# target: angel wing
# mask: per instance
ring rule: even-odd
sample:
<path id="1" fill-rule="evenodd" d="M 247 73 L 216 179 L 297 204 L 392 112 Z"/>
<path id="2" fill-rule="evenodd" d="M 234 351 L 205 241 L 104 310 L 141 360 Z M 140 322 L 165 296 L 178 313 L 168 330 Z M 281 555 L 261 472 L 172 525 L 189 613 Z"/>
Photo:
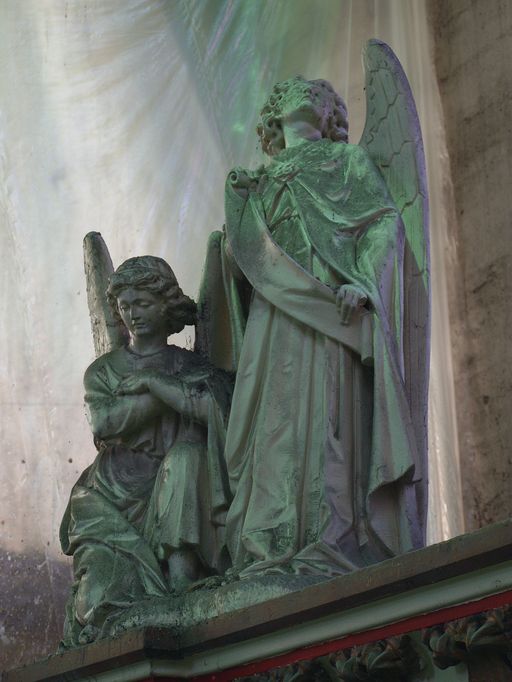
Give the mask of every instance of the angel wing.
<path id="1" fill-rule="evenodd" d="M 233 275 L 233 268 L 227 266 L 225 250 L 223 244 L 224 237 L 222 231 L 214 231 L 208 240 L 206 258 L 197 303 L 197 318 L 195 344 L 195 351 L 199 352 L 217 367 L 230 371 L 236 371 L 243 338 L 246 315 L 243 310 L 243 295 Z"/>
<path id="2" fill-rule="evenodd" d="M 116 319 L 106 297 L 106 292 L 108 284 L 108 279 L 114 269 L 108 249 L 100 233 L 96 232 L 90 232 L 85 236 L 83 244 L 84 258 L 84 266 L 86 278 L 87 298 L 91 322 L 96 357 L 127 344 L 127 333 L 123 324 Z"/>
<path id="3" fill-rule="evenodd" d="M 367 111 L 365 127 L 359 144 L 365 148 L 382 175 L 404 222 L 406 238 L 404 261 L 404 311 L 403 338 L 405 382 L 420 455 L 422 459 L 424 484 L 418 497 L 421 516 L 425 517 L 427 499 L 427 436 L 430 333 L 430 287 L 427 185 L 423 145 L 419 120 L 412 93 L 406 76 L 396 56 L 388 45 L 374 38 L 368 42 L 363 52 Z"/>

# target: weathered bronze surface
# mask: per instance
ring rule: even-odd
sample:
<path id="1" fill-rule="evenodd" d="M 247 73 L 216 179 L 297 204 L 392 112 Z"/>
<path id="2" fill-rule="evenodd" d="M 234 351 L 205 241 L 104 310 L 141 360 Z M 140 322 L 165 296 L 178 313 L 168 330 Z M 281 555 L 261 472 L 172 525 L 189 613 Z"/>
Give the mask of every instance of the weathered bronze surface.
<path id="1" fill-rule="evenodd" d="M 185 627 L 424 546 L 426 503 L 426 432 L 429 323 L 428 245 L 423 151 L 415 107 L 405 75 L 388 46 L 372 40 L 365 51 L 368 109 L 366 126 L 360 145 L 349 145 L 346 106 L 327 81 L 294 78 L 276 85 L 262 111 L 258 134 L 271 163 L 254 171 L 235 167 L 228 176 L 225 192 L 226 230 L 211 235 L 198 305 L 183 294 L 169 265 L 154 256 L 132 257 L 114 272 L 108 253 L 98 234 L 85 238 L 89 301 L 98 358 L 85 372 L 86 405 L 99 454 L 74 487 L 61 529 L 62 548 L 74 557 L 75 582 L 69 604 L 64 646 L 76 646 L 134 627 L 162 624 Z M 166 343 L 169 335 L 197 322 L 196 351 L 189 351 Z"/>
<path id="2" fill-rule="evenodd" d="M 262 111 L 258 129 L 264 150 L 273 157 L 269 165 L 252 171 L 236 167 L 228 176 L 225 194 L 226 227 L 220 241 L 225 302 L 231 320 L 231 362 L 238 371 L 226 441 L 225 458 L 233 497 L 226 520 L 226 540 L 235 573 L 243 577 L 267 573 L 334 576 L 424 545 L 426 504 L 426 439 L 429 295 L 424 166 L 420 132 L 411 94 L 400 66 L 387 46 L 372 40 L 366 52 L 368 119 L 360 145 L 348 144 L 346 107 L 329 83 L 297 77 L 276 85 Z"/>
<path id="3" fill-rule="evenodd" d="M 87 370 L 84 378 L 86 406 L 99 455 L 74 486 L 61 527 L 62 550 L 74 557 L 75 582 L 68 606 L 64 646 L 71 646 L 94 640 L 118 610 L 154 597 L 164 598 L 183 591 L 192 583 L 225 570 L 228 565 L 223 536 L 223 523 L 229 497 L 222 458 L 231 387 L 230 377 L 206 362 L 200 354 L 167 344 L 168 336 L 195 322 L 196 304 L 183 294 L 170 267 L 160 258 L 146 256 L 127 260 L 110 276 L 107 296 L 116 319 L 120 319 L 128 331 L 129 343 L 101 355 Z M 87 241 L 99 241 L 98 235 L 90 235 Z"/>

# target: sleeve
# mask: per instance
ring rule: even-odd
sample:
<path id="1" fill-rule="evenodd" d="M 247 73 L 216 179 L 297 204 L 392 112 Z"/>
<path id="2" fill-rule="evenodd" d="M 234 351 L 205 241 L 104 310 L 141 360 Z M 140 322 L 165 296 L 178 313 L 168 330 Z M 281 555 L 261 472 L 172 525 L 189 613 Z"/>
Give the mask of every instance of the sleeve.
<path id="1" fill-rule="evenodd" d="M 117 374 L 114 368 L 107 365 L 104 356 L 94 362 L 86 371 L 84 379 L 86 414 L 94 436 L 101 441 L 107 441 L 121 438 L 147 425 L 149 421 L 163 413 L 163 406 L 161 402 L 150 394 L 123 396 L 114 395 L 112 380 Z"/>

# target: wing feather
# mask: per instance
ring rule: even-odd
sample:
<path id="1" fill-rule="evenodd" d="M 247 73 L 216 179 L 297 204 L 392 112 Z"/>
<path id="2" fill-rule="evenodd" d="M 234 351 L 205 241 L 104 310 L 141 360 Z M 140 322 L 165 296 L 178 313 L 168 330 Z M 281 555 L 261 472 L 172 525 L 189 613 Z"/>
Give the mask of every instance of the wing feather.
<path id="1" fill-rule="evenodd" d="M 100 233 L 96 232 L 90 232 L 85 236 L 83 244 L 84 256 L 84 265 L 86 280 L 87 294 L 95 351 L 97 357 L 126 344 L 127 340 L 127 333 L 123 324 L 115 318 L 106 296 L 108 280 L 114 269 L 108 249 Z"/>
<path id="2" fill-rule="evenodd" d="M 405 384 L 423 467 L 424 486 L 420 495 L 419 506 L 426 510 L 428 384 L 430 340 L 430 282 L 427 187 L 424 153 L 420 125 L 412 93 L 406 76 L 396 56 L 388 45 L 378 40 L 370 40 L 363 53 L 366 81 L 367 114 L 365 127 L 359 144 L 365 148 L 382 175 L 403 220 L 406 238 L 404 258 L 404 308 L 403 339 Z"/>

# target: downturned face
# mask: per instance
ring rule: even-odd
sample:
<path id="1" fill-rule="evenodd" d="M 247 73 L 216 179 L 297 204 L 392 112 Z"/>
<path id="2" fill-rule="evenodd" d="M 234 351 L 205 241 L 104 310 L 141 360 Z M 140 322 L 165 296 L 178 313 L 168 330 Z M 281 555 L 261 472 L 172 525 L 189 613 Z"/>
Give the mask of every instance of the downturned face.
<path id="1" fill-rule="evenodd" d="M 147 337 L 160 336 L 166 332 L 167 328 L 167 323 L 165 311 L 165 305 L 161 297 L 145 289 L 131 288 L 126 288 L 118 296 L 117 301 L 119 313 L 123 322 L 133 337 Z"/>

